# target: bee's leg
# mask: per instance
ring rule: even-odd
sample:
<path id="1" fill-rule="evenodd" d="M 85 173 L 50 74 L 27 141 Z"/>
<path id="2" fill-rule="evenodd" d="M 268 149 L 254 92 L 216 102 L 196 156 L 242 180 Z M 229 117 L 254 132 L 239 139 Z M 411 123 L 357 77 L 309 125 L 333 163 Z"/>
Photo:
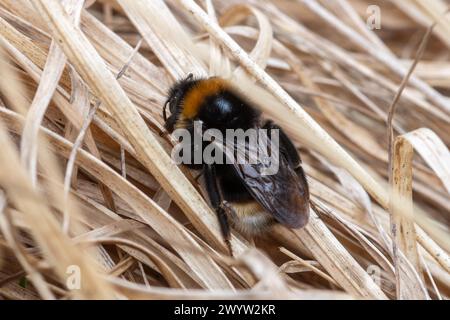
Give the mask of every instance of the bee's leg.
<path id="1" fill-rule="evenodd" d="M 229 206 L 226 202 L 222 200 L 218 187 L 216 173 L 214 165 L 204 165 L 204 172 L 206 189 L 211 203 L 217 215 L 223 237 L 231 256 L 233 256 L 233 253 L 230 241 L 231 237 L 231 232 L 229 224 L 228 217 L 227 213 Z"/>
<path id="2" fill-rule="evenodd" d="M 198 183 L 199 178 L 204 174 L 204 169 L 202 169 L 194 178 L 194 180 Z"/>
<path id="3" fill-rule="evenodd" d="M 233 220 L 239 219 L 236 212 L 232 206 L 226 200 L 222 200 L 221 205 L 221 206 L 227 215 L 228 218 L 232 217 L 230 218 Z"/>

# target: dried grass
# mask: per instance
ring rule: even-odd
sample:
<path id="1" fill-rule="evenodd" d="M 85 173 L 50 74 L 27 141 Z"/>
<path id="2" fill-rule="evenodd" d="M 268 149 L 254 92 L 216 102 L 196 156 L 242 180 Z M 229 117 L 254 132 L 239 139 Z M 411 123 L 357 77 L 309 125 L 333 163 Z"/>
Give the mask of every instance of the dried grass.
<path id="1" fill-rule="evenodd" d="M 449 257 L 450 189 L 450 107 L 449 22 L 445 0 L 380 2 L 382 29 L 374 31 L 366 27 L 368 1 L 343 0 L 329 1 L 273 1 L 111 0 L 85 1 L 79 0 L 3 0 L 0 4 L 0 139 L 3 149 L 0 158 L 0 296 L 9 299 L 97 299 L 114 298 L 145 299 L 447 299 L 450 295 L 450 261 Z M 191 72 L 198 76 L 218 75 L 232 79 L 267 115 L 287 130 L 301 151 L 312 194 L 312 217 L 306 228 L 292 231 L 278 225 L 267 235 L 251 241 L 234 231 L 231 242 L 236 258 L 228 257 L 215 216 L 204 197 L 204 189 L 188 169 L 174 165 L 169 156 L 174 140 L 163 132 L 162 107 L 169 85 Z M 81 273 L 80 289 L 73 290 L 74 270 Z"/>

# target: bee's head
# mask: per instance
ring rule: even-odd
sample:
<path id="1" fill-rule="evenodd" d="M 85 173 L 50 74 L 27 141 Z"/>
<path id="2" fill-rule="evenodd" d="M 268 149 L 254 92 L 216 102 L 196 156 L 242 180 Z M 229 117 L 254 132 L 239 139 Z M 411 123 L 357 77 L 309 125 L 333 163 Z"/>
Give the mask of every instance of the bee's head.
<path id="1" fill-rule="evenodd" d="M 189 73 L 186 78 L 175 83 L 170 89 L 168 94 L 168 98 L 165 103 L 163 110 L 163 116 L 165 123 L 166 129 L 170 132 L 174 131 L 174 126 L 180 115 L 182 111 L 184 98 L 191 88 L 196 84 L 198 80 L 195 80 L 192 73 Z M 167 116 L 167 106 L 171 114 L 168 118 Z"/>

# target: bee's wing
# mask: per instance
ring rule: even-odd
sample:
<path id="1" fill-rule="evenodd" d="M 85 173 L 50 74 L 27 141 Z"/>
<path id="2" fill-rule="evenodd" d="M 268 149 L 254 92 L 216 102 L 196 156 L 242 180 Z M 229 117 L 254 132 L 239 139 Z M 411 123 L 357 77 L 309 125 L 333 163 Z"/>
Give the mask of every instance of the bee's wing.
<path id="1" fill-rule="evenodd" d="M 270 213 L 271 213 L 278 222 L 290 228 L 299 228 L 304 226 L 308 222 L 309 214 L 309 195 L 307 182 L 302 170 L 297 174 L 290 166 L 285 158 L 281 154 L 277 173 L 270 175 L 262 175 L 261 172 L 263 166 L 258 164 L 254 165 L 246 164 L 234 164 L 235 170 L 255 200 L 259 203 Z"/>
<path id="2" fill-rule="evenodd" d="M 257 146 L 246 144 L 236 144 L 231 147 L 223 144 L 223 141 L 216 140 L 217 145 L 219 146 L 229 159 L 234 155 L 234 159 L 238 159 L 240 155 L 244 155 L 248 161 L 232 161 L 232 165 L 235 171 L 245 185 L 249 192 L 255 199 L 260 204 L 280 223 L 291 228 L 298 228 L 303 227 L 307 223 L 309 216 L 309 194 L 307 182 L 305 176 L 301 167 L 295 171 L 288 162 L 282 149 L 277 147 L 278 156 L 274 162 L 272 158 L 270 165 L 265 164 L 260 161 L 259 155 L 261 151 L 267 155 L 267 144 L 258 144 Z M 277 164 L 275 171 L 267 175 L 267 169 L 274 169 L 271 166 L 273 163 Z M 271 143 L 270 149 L 274 149 Z M 273 155 L 274 150 L 269 152 Z"/>

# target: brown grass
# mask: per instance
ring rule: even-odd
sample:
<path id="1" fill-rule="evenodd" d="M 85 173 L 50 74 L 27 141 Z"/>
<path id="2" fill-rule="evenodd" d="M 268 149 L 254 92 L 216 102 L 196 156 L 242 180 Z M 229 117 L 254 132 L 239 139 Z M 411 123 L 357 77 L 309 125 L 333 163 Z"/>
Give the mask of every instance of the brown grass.
<path id="1" fill-rule="evenodd" d="M 450 41 L 450 17 L 444 0 L 383 1 L 347 0 L 324 1 L 188 0 L 88 0 L 3 0 L 0 4 L 0 202 L 0 297 L 8 299 L 274 299 L 447 299 L 450 295 L 449 225 L 450 221 L 450 124 Z M 163 132 L 162 108 L 169 85 L 191 72 L 197 76 L 219 75 L 227 78 L 248 95 L 263 112 L 286 129 L 299 148 L 312 193 L 312 217 L 305 229 L 291 230 L 278 226 L 258 239 L 247 239 L 234 231 L 231 242 L 236 257 L 228 257 L 215 214 L 205 199 L 203 185 L 194 179 L 195 173 L 174 164 L 169 156 L 174 140 Z M 368 5 L 380 5 L 381 29 L 373 31 L 366 26 Z M 80 288 L 73 288 L 79 271 Z"/>

